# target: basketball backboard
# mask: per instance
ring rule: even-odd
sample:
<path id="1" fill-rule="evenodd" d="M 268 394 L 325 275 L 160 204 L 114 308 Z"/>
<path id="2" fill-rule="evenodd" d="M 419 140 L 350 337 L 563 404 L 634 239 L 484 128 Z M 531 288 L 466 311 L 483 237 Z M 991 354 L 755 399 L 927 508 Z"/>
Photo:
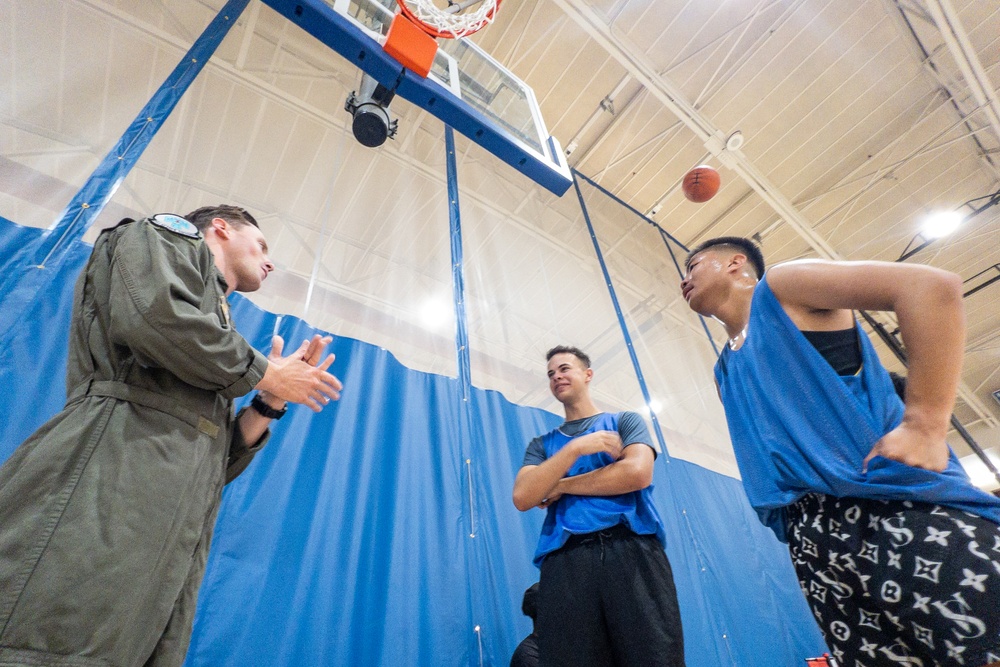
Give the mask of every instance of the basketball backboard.
<path id="1" fill-rule="evenodd" d="M 382 49 L 386 34 L 398 9 L 396 0 L 262 0 L 269 6 L 400 96 L 430 113 L 553 193 L 561 196 L 573 182 L 561 147 L 556 139 L 548 134 L 532 89 L 470 41 L 463 39 L 441 39 L 430 74 L 425 79 L 406 69 Z"/>

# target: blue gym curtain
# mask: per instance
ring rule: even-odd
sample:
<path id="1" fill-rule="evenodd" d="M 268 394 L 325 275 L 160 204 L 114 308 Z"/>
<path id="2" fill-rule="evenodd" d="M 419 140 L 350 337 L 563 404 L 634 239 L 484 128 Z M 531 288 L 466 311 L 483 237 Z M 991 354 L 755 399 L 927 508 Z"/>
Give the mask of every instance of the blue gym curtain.
<path id="1" fill-rule="evenodd" d="M 558 415 L 511 404 L 496 392 L 474 389 L 471 395 L 475 451 L 458 434 L 460 390 L 457 379 L 407 370 L 385 349 L 342 337 L 333 342 L 334 371 L 346 384 L 342 399 L 318 415 L 299 405 L 275 425 L 272 439 L 245 473 L 226 488 L 199 606 L 188 666 L 434 665 L 506 665 L 516 644 L 531 628 L 520 612 L 521 592 L 538 577 L 530 561 L 542 519 L 539 509 L 521 515 L 511 504 L 510 491 L 528 439 L 560 423 Z M 679 592 L 689 667 L 792 667 L 825 649 L 799 590 L 786 552 L 749 509 L 739 482 L 677 459 L 655 466 L 655 496 L 668 527 L 668 550 Z M 67 336 L 74 280 L 89 255 L 90 246 L 76 242 L 0 352 L 0 381 L 6 390 L 0 461 L 63 404 Z M 266 350 L 275 331 L 293 346 L 315 331 L 299 319 L 273 316 L 236 295 L 233 309 L 238 328 L 256 347 Z M 0 256 L 5 271 L 22 271 L 7 260 L 42 232 L 0 219 Z"/>

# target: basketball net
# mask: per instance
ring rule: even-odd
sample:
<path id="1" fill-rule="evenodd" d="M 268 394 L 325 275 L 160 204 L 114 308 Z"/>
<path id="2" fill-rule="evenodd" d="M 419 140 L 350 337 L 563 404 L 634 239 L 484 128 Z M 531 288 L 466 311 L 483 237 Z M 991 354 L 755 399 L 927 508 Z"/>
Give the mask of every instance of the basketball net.
<path id="1" fill-rule="evenodd" d="M 448 0 L 448 6 L 442 9 L 432 0 L 397 0 L 402 13 L 433 37 L 453 39 L 471 35 L 492 22 L 497 8 L 502 0 L 462 0 L 458 1 Z"/>

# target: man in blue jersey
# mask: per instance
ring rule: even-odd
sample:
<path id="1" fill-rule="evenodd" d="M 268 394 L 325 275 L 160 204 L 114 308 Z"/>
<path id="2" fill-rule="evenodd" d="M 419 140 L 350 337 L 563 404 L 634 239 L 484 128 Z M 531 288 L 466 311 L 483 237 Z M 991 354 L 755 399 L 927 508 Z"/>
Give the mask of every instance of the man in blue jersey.
<path id="1" fill-rule="evenodd" d="M 522 512 L 535 507 L 548 508 L 534 560 L 541 570 L 537 607 L 537 629 L 541 667 L 566 666 L 683 667 L 684 659 L 681 621 L 671 569 L 664 550 L 664 530 L 650 495 L 655 451 L 643 419 L 635 412 L 602 413 L 590 399 L 589 386 L 594 374 L 588 356 L 578 348 L 559 346 L 546 353 L 550 391 L 565 408 L 566 421 L 557 429 L 531 440 L 514 484 L 513 503 Z"/>
<path id="2" fill-rule="evenodd" d="M 746 493 L 761 517 L 787 544 L 804 593 L 835 656 L 843 667 L 889 665 L 1000 667 L 1000 500 L 972 486 L 945 439 L 959 383 L 965 336 L 960 277 L 926 266 L 877 262 L 794 261 L 765 270 L 761 252 L 748 238 L 724 237 L 703 242 L 689 254 L 680 291 L 693 311 L 720 320 L 730 338 L 716 365 L 715 374 Z M 909 358 L 909 375 L 903 404 L 869 340 L 853 317 L 852 309 L 894 311 Z"/>

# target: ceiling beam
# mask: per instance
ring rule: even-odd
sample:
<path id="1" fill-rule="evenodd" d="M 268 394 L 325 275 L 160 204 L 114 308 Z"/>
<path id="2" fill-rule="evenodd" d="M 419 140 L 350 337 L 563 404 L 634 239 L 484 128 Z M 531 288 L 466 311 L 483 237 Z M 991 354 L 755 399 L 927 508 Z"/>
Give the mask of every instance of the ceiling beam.
<path id="1" fill-rule="evenodd" d="M 612 123 L 614 123 L 617 115 L 613 105 L 616 98 L 631 80 L 630 76 L 626 74 L 611 92 L 602 99 L 598 106 L 581 128 L 577 132 L 566 146 L 565 151 L 567 156 L 571 155 L 579 146 L 579 144 L 583 137 L 603 114 L 608 113 L 612 115 Z M 578 166 L 580 161 L 579 156 L 573 166 Z M 589 155 L 590 149 L 584 153 L 584 158 Z"/>
<path id="2" fill-rule="evenodd" d="M 927 8 L 979 106 L 983 109 L 997 140 L 1000 141 L 1000 100 L 970 41 L 957 13 L 950 0 L 926 0 Z"/>
<path id="3" fill-rule="evenodd" d="M 244 69 L 260 11 L 261 2 L 257 0 L 251 3 L 250 9 L 243 27 L 243 34 L 235 63 L 235 67 L 240 70 Z"/>
<path id="4" fill-rule="evenodd" d="M 928 77 L 930 85 L 937 87 L 945 94 L 955 111 L 969 129 L 969 135 L 983 164 L 996 178 L 1000 179 L 1000 166 L 991 157 L 993 150 L 985 145 L 976 133 L 983 127 L 990 129 L 997 138 L 997 127 L 986 120 L 985 124 L 979 127 L 973 127 L 972 116 L 987 108 L 979 101 L 974 109 L 972 103 L 965 91 L 959 90 L 960 84 L 950 72 L 938 64 L 937 60 L 948 47 L 946 43 L 942 49 L 940 45 L 930 50 L 922 41 L 909 17 L 914 16 L 933 28 L 938 28 L 933 18 L 927 11 L 903 0 L 882 0 L 887 15 L 891 17 L 904 43 L 922 65 L 922 70 Z M 944 37 L 939 28 L 938 33 Z"/>

